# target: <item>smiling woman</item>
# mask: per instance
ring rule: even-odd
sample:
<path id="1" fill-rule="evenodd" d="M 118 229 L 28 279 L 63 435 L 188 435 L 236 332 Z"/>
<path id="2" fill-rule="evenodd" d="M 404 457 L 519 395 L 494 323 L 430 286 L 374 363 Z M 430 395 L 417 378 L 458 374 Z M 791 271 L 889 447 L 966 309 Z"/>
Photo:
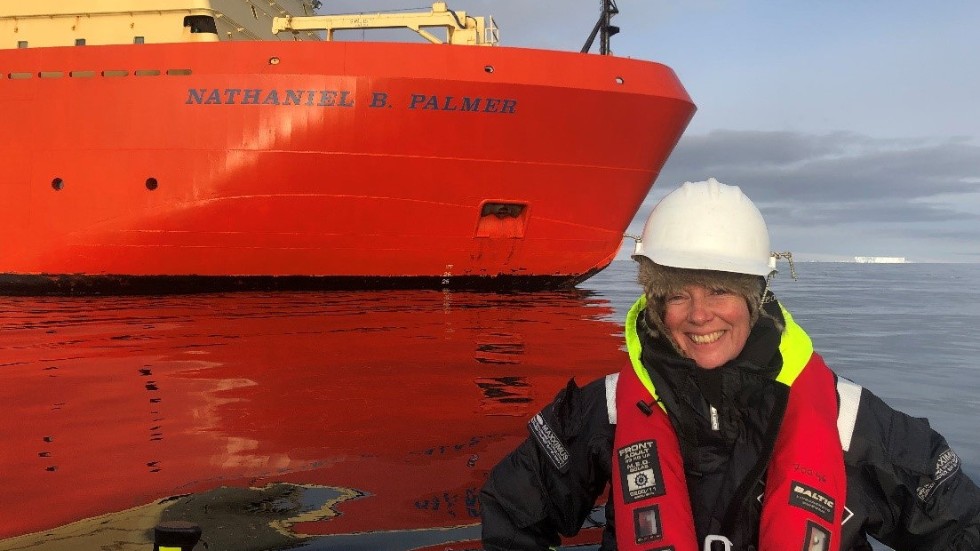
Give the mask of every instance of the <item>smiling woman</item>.
<path id="1" fill-rule="evenodd" d="M 658 335 L 662 335 L 676 353 L 692 360 L 702 369 L 715 369 L 736 358 L 742 351 L 751 330 L 760 315 L 766 276 L 771 272 L 768 231 L 760 213 L 740 191 L 711 179 L 702 185 L 688 184 L 659 203 L 650 217 L 634 256 L 640 264 L 639 281 L 649 302 L 647 321 Z M 728 216 L 703 216 L 715 212 L 728 212 Z"/>
<path id="2" fill-rule="evenodd" d="M 560 535 L 575 535 L 604 488 L 609 487 L 603 549 L 718 549 L 798 549 L 830 551 L 869 549 L 868 534 L 898 550 L 927 549 L 975 550 L 980 546 L 980 489 L 961 471 L 959 457 L 928 423 L 894 410 L 870 392 L 830 371 L 808 336 L 768 289 L 767 279 L 774 266 L 767 227 L 758 209 L 739 189 L 712 180 L 686 184 L 666 196 L 651 212 L 635 252 L 643 294 L 626 316 L 625 336 L 630 363 L 620 371 L 580 388 L 572 381 L 532 422 L 531 437 L 494 468 L 480 495 L 485 549 L 542 549 L 560 543 Z"/>

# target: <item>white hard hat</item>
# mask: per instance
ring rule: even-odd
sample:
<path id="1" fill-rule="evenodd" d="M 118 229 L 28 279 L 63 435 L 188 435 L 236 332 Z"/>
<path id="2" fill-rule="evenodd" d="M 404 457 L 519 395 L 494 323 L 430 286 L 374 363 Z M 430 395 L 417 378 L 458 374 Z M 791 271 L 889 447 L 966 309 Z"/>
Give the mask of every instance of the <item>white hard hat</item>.
<path id="1" fill-rule="evenodd" d="M 728 186 L 712 178 L 704 182 L 688 182 L 662 199 L 648 217 L 641 238 L 636 244 L 633 257 L 645 256 L 658 265 L 687 269 L 711 270 L 764 276 L 768 276 L 774 269 L 774 261 L 771 257 L 768 229 L 758 208 L 735 186 Z"/>

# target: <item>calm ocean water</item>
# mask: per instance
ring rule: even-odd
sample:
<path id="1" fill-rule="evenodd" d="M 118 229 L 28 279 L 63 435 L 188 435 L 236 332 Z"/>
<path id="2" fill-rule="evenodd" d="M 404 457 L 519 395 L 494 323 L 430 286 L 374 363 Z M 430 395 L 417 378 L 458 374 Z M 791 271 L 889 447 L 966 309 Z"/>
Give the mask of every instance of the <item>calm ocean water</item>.
<path id="1" fill-rule="evenodd" d="M 456 292 L 256 293 L 156 297 L 0 298 L 0 399 L 6 414 L 0 421 L 0 549 L 146 549 L 158 521 L 191 520 L 201 525 L 209 549 L 365 549 L 422 550 L 475 548 L 479 532 L 476 496 L 488 469 L 523 438 L 525 422 L 574 375 L 580 384 L 622 367 L 621 319 L 638 293 L 633 262 L 620 260 L 573 292 L 494 295 Z M 980 323 L 980 266 L 948 264 L 877 265 L 800 263 L 796 282 L 785 265 L 772 286 L 832 368 L 878 394 L 895 408 L 929 420 L 949 441 L 975 481 L 980 473 L 980 441 L 972 434 L 980 413 L 980 342 L 973 336 Z M 582 543 L 597 535 L 585 530 Z"/>

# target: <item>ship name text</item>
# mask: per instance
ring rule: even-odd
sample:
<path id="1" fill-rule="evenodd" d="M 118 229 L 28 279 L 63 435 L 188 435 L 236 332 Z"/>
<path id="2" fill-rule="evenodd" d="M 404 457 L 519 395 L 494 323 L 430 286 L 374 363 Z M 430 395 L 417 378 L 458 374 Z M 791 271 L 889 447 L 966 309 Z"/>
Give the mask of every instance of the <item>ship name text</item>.
<path id="1" fill-rule="evenodd" d="M 263 89 L 259 88 L 189 88 L 185 102 L 189 105 L 261 105 L 351 108 L 362 101 L 368 108 L 375 109 L 400 107 L 404 109 L 416 111 L 429 111 L 513 114 L 517 113 L 518 103 L 517 99 L 459 95 L 437 95 L 422 93 L 413 93 L 401 98 L 392 97 L 388 92 L 373 91 L 362 98 L 356 98 L 352 90 Z"/>
<path id="2" fill-rule="evenodd" d="M 354 107 L 354 102 L 350 91 L 323 90 L 279 90 L 275 89 L 267 90 L 255 88 L 245 89 L 238 88 L 210 89 L 188 89 L 187 104 L 220 105 L 300 105 L 326 107 Z"/>

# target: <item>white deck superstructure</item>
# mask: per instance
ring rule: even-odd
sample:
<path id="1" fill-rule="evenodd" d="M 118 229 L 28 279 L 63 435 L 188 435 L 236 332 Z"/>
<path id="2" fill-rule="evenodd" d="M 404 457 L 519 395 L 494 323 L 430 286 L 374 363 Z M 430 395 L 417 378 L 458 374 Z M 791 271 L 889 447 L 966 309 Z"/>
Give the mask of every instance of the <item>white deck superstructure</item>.
<path id="1" fill-rule="evenodd" d="M 321 40 L 321 34 L 315 31 L 273 34 L 273 18 L 315 15 L 312 0 L 49 0 L 7 1 L 0 4 L 0 49 L 119 44 L 139 44 L 241 40 Z"/>

